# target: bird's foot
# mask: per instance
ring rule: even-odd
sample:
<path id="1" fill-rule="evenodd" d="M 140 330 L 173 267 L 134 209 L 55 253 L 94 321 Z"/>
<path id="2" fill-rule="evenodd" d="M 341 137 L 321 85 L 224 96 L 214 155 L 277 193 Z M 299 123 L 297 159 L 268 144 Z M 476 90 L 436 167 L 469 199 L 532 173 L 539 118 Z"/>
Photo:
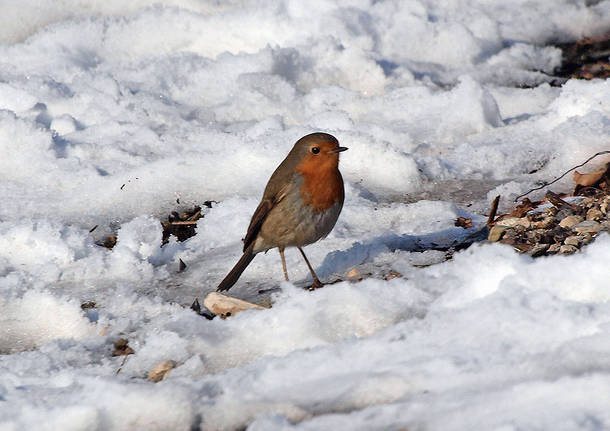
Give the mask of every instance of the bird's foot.
<path id="1" fill-rule="evenodd" d="M 314 281 L 312 285 L 308 286 L 305 287 L 306 290 L 312 291 L 323 287 L 324 285 L 325 284 L 319 281 L 321 280 L 317 279 L 314 279 Z"/>

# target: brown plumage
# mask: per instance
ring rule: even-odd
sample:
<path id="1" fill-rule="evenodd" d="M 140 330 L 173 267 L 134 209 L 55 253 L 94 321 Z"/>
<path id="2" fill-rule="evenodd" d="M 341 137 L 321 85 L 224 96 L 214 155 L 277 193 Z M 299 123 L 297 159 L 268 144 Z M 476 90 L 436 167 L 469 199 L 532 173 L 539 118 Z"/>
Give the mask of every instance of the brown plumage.
<path id="1" fill-rule="evenodd" d="M 288 155 L 272 175 L 266 187 L 261 201 L 253 215 L 244 240 L 243 255 L 234 267 L 218 286 L 217 290 L 223 291 L 231 288 L 257 253 L 278 247 L 282 262 L 284 275 L 288 281 L 284 252 L 285 247 L 297 247 L 303 256 L 314 280 L 314 286 L 318 287 L 322 285 L 306 257 L 301 247 L 315 242 L 329 234 L 336 222 L 344 202 L 344 187 L 342 178 L 338 168 L 339 153 L 348 149 L 340 146 L 336 138 L 326 133 L 313 133 L 298 140 Z"/>

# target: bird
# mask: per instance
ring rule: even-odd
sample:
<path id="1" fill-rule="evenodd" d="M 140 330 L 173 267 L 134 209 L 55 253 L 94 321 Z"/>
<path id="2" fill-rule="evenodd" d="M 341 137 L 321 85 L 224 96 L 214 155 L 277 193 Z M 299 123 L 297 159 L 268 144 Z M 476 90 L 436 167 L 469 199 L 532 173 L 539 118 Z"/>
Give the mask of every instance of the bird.
<path id="1" fill-rule="evenodd" d="M 339 168 L 339 153 L 349 149 L 339 145 L 339 141 L 329 133 L 317 132 L 305 136 L 298 140 L 286 157 L 273 173 L 266 186 L 261 200 L 250 221 L 243 243 L 243 255 L 217 287 L 217 291 L 227 291 L 236 283 L 243 272 L 258 253 L 277 248 L 280 255 L 285 279 L 289 281 L 284 252 L 287 247 L 296 247 L 300 251 L 313 278 L 313 289 L 323 286 L 312 267 L 303 250 L 304 246 L 311 244 L 327 236 L 335 225 L 344 204 L 344 184 Z"/>

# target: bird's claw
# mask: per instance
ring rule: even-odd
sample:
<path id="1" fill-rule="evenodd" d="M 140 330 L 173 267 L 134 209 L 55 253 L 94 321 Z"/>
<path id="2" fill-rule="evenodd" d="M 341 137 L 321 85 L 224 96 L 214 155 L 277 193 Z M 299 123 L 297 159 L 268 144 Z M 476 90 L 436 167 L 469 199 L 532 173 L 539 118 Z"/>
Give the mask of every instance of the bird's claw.
<path id="1" fill-rule="evenodd" d="M 316 279 L 313 283 L 312 285 L 305 287 L 307 290 L 311 291 L 324 287 L 324 283 L 323 283 Z"/>

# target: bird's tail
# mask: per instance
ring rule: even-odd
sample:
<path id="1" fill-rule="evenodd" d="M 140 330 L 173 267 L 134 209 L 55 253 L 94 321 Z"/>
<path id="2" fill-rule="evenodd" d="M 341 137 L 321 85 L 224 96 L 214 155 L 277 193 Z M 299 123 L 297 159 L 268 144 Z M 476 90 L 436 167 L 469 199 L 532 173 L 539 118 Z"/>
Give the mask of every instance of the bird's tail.
<path id="1" fill-rule="evenodd" d="M 247 248 L 242 256 L 233 268 L 221 282 L 217 287 L 217 291 L 226 291 L 230 289 L 237 281 L 243 272 L 253 259 L 256 254 L 252 252 L 253 245 Z"/>

